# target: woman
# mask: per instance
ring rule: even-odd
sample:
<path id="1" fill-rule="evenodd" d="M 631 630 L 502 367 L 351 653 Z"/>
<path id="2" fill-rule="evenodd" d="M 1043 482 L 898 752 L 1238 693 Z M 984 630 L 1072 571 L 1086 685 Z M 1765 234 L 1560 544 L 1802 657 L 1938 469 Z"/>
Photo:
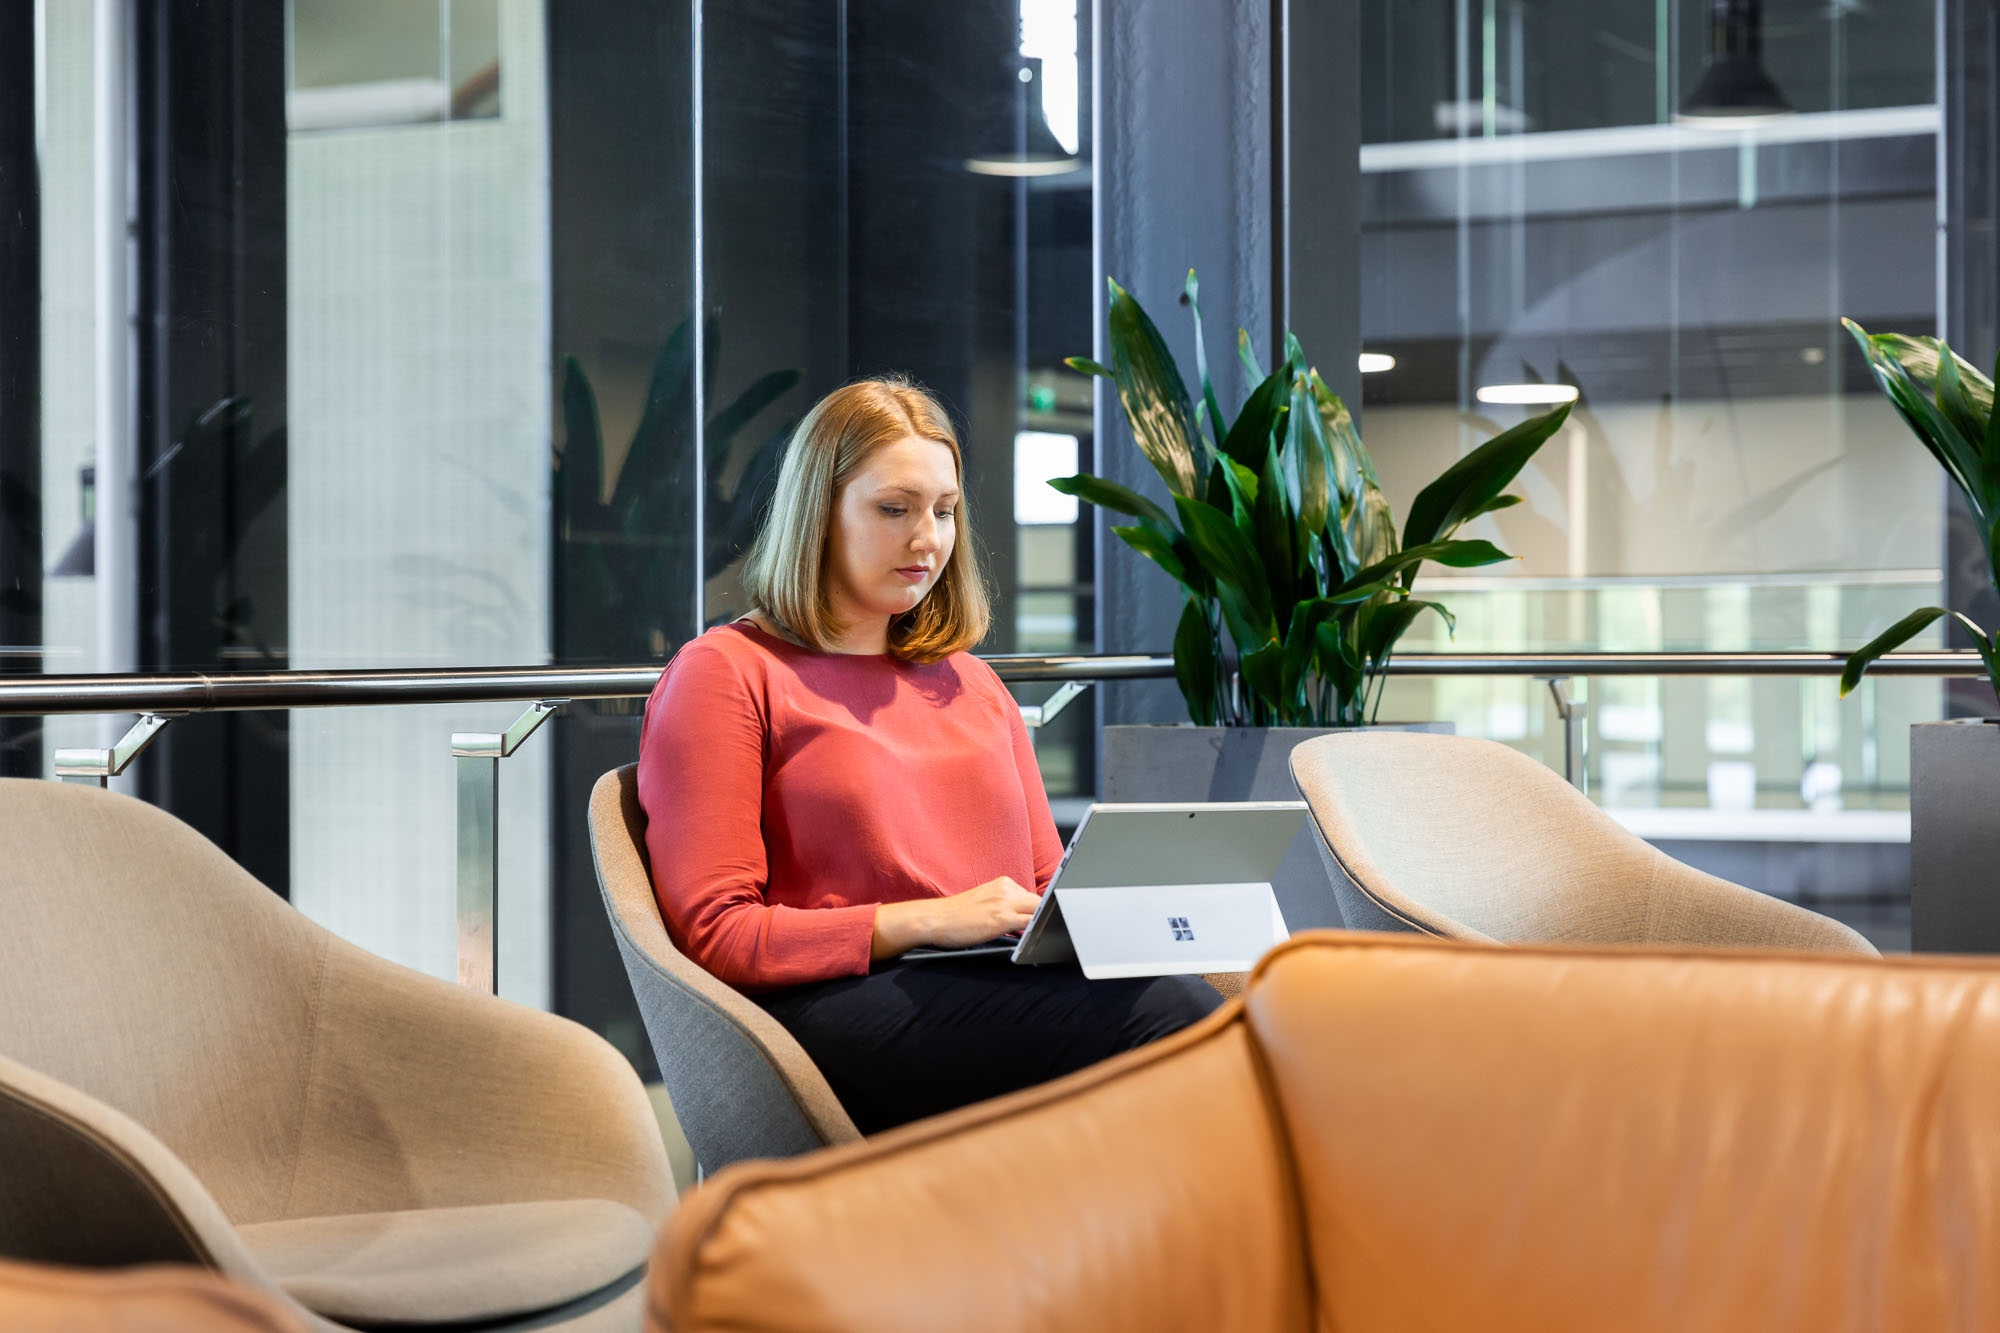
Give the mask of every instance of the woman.
<path id="1" fill-rule="evenodd" d="M 855 382 L 827 396 L 804 418 L 787 447 L 769 517 L 745 564 L 752 614 L 686 644 L 663 674 L 647 710 L 637 775 L 657 896 L 675 944 L 718 978 L 750 994 L 800 1041 L 864 1133 L 1041 1082 L 1186 1026 L 1220 1003 L 1212 987 L 1189 977 L 1090 982 L 1074 969 L 1018 968 L 1002 957 L 898 962 L 913 947 L 975 945 L 1026 925 L 1063 852 L 1018 707 L 991 669 L 967 651 L 983 637 L 990 618 L 964 507 L 962 453 L 944 411 L 926 392 L 904 380 Z"/>

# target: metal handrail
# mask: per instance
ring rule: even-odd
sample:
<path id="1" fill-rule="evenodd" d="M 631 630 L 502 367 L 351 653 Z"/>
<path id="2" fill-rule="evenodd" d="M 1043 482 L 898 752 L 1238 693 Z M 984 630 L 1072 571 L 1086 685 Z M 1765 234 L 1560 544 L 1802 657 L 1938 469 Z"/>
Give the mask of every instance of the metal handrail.
<path id="1" fill-rule="evenodd" d="M 655 687 L 661 663 L 597 668 L 517 667 L 160 674 L 0 676 L 0 716 L 278 710 L 299 708 L 599 699 L 645 697 Z M 1846 663 L 1841 652 L 1737 652 L 1400 654 L 1387 665 L 1390 675 L 1421 677 L 1494 676 L 1550 677 L 1669 676 L 1835 676 Z M 997 655 L 985 659 L 1003 680 L 1013 683 L 1171 678 L 1172 658 L 1164 655 Z M 1985 674 L 1978 654 L 1970 650 L 1889 653 L 1869 668 L 1872 675 L 1976 678 Z"/>

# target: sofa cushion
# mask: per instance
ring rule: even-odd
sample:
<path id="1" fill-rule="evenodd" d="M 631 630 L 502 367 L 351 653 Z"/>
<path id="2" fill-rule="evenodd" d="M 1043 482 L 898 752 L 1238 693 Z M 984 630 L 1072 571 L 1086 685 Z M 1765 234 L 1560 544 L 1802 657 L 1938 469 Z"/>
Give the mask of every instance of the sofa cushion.
<path id="1" fill-rule="evenodd" d="M 313 1311 L 335 1319 L 360 1322 L 431 1323 L 488 1318 L 543 1309 L 587 1295 L 630 1273 L 645 1261 L 653 1232 L 643 1215 L 625 1205 L 602 1199 L 573 1199 L 306 1218 L 244 1225 L 238 1230 L 266 1273 L 288 1294 Z"/>
<path id="2" fill-rule="evenodd" d="M 1349 1333 L 1461 1328 L 1502 1330 L 1975 1329 L 2000 1324 L 2000 1317 L 2000 969 L 1967 959 L 1881 961 L 1779 953 L 1681 953 L 1456 945 L 1397 936 L 1302 936 L 1267 956 L 1247 991 L 1247 1013 L 1267 1058 L 1299 1171 L 1321 1326 Z"/>

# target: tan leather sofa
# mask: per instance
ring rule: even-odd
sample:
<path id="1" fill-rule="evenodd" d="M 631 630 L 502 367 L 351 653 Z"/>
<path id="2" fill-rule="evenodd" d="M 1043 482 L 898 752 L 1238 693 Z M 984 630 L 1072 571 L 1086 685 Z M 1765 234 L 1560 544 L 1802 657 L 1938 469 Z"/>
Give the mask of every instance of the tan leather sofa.
<path id="1" fill-rule="evenodd" d="M 116 1269 L 86 1269 L 0 1260 L 0 1328 L 9 1333 L 305 1333 L 305 1329 L 278 1300 L 217 1274 L 188 1265 L 153 1265 Z"/>
<path id="2" fill-rule="evenodd" d="M 1320 1330 L 1355 1333 L 1957 1329 L 2000 1325 L 2000 965 L 1960 959 L 1884 960 L 1793 953 L 1486 946 L 1395 935 L 1301 935 L 1263 960 L 1242 997 L 1193 1029 L 1057 1083 L 805 1158 L 733 1166 L 686 1199 L 669 1224 L 649 1276 L 649 1319 L 657 1330 Z"/>

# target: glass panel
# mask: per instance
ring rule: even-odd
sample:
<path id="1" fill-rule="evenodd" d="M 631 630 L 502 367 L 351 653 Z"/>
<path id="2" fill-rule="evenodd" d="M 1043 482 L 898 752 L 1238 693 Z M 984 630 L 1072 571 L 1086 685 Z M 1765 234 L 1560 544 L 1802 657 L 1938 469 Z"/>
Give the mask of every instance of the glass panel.
<path id="1" fill-rule="evenodd" d="M 1062 367 L 1062 358 L 1090 348 L 1090 184 L 1085 69 L 1075 0 L 985 0 L 941 8 L 916 25 L 877 5 L 830 9 L 789 0 L 702 6 L 700 304 L 705 318 L 702 564 L 708 625 L 742 614 L 740 566 L 789 428 L 817 398 L 848 379 L 900 371 L 930 387 L 955 415 L 965 447 L 970 524 L 995 595 L 995 621 L 981 652 L 1070 651 L 1089 645 L 1087 527 L 1043 484 L 1091 449 L 1089 384 Z M 1052 789 L 1089 790 L 1089 762 L 1068 732 L 1040 738 Z"/>
<path id="2" fill-rule="evenodd" d="M 292 66 L 285 247 L 288 286 L 290 659 L 295 668 L 542 663 L 550 656 L 550 265 L 543 9 L 538 0 L 409 4 L 291 0 Z M 520 709 L 504 704 L 461 717 L 423 710 L 301 712 L 291 730 L 292 901 L 376 953 L 451 975 L 454 835 L 450 730 L 503 728 Z M 502 963 L 502 992 L 531 1003 L 548 1003 L 547 857 L 516 856 L 506 864 L 522 881 L 517 908 L 506 913 L 508 949 L 534 965 Z M 528 848 L 548 843 L 550 746 L 539 737 L 504 765 L 505 827 Z M 406 116 L 300 116 L 308 94 L 394 89 L 406 75 L 429 89 L 428 111 Z M 500 101 L 465 90 L 505 66 L 510 96 Z M 490 111 L 461 119 L 456 105 Z"/>
<path id="3" fill-rule="evenodd" d="M 1403 503 L 1457 455 L 1538 408 L 1506 404 L 1560 384 L 1581 394 L 1569 422 L 1520 477 L 1523 504 L 1468 526 L 1521 558 L 1505 569 L 1427 572 L 1421 582 L 1459 614 L 1455 641 L 1429 620 L 1404 640 L 1408 650 L 1831 649 L 1855 645 L 1940 592 L 1944 514 L 1938 475 L 1872 385 L 1837 320 L 1848 315 L 1873 330 L 1933 331 L 1935 324 L 1936 133 L 1932 19 L 1877 6 L 1765 4 L 1764 62 L 1797 114 L 1720 132 L 1677 121 L 1700 76 L 1708 7 L 1629 0 L 1584 5 L 1485 0 L 1418 6 L 1364 4 L 1364 210 L 1364 345 L 1395 363 L 1364 380 L 1365 432 L 1391 499 Z M 1587 687 L 1591 793 L 1642 833 L 1743 844 L 1855 839 L 1896 853 L 1907 834 L 1908 773 L 1902 727 L 1940 712 L 1935 681 L 1869 681 L 1845 703 L 1821 680 L 1598 680 Z M 1437 716 L 1560 761 L 1561 732 L 1537 687 L 1511 683 L 1398 681 L 1382 715 Z M 1703 811 L 1693 822 L 1662 820 L 1670 806 Z"/>

